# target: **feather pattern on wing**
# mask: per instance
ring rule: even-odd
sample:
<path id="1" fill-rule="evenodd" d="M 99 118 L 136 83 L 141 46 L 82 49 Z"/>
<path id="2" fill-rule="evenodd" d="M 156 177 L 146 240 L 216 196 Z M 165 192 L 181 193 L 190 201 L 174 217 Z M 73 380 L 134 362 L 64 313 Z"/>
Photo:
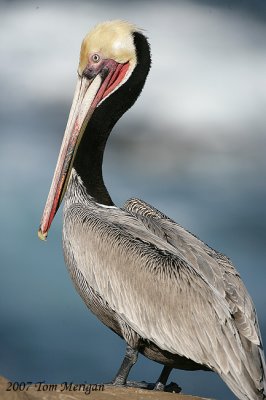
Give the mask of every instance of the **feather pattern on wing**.
<path id="1" fill-rule="evenodd" d="M 105 207 L 95 202 L 82 188 L 81 182 L 77 185 L 78 177 L 74 175 L 69 189 L 64 211 L 64 248 L 73 255 L 76 266 L 90 287 L 103 298 L 119 318 L 122 330 L 124 324 L 132 328 L 139 336 L 156 344 L 159 348 L 174 354 L 182 355 L 219 373 L 240 399 L 259 399 L 258 390 L 263 391 L 263 362 L 260 355 L 262 345 L 254 306 L 237 272 L 228 258 L 210 248 L 193 235 L 154 208 L 140 200 L 134 199 L 128 201 L 122 209 L 114 207 Z"/>

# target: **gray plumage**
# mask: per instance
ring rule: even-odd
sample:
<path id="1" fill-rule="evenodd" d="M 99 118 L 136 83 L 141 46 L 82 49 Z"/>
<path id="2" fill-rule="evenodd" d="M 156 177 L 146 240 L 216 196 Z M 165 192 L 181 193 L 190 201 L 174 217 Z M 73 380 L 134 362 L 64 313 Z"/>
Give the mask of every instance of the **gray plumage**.
<path id="1" fill-rule="evenodd" d="M 143 89 L 151 64 L 151 55 L 148 40 L 138 28 L 128 22 L 115 20 L 98 24 L 84 39 L 81 46 L 78 80 L 63 141 L 38 232 L 39 238 L 45 240 L 55 215 L 65 194 L 63 241 L 65 260 L 76 288 L 90 310 L 106 325 L 123 338 L 128 343 L 124 359 L 112 383 L 116 385 L 130 385 L 158 390 L 170 389 L 166 384 L 172 368 L 213 370 L 219 374 L 240 400 L 261 400 L 265 398 L 265 362 L 256 314 L 252 301 L 237 272 L 229 259 L 213 250 L 193 235 L 151 206 L 138 199 L 128 200 L 122 209 L 115 207 L 103 181 L 102 164 L 105 146 L 112 128 L 119 119 L 134 103 Z M 156 383 L 131 382 L 127 380 L 131 368 L 137 360 L 138 351 L 155 361 L 165 365 Z"/>
<path id="2" fill-rule="evenodd" d="M 238 273 L 228 258 L 212 249 L 186 230 L 157 210 L 141 200 L 133 199 L 126 202 L 123 209 L 104 206 L 95 202 L 87 193 L 80 179 L 73 168 L 66 195 L 64 210 L 63 243 L 65 260 L 76 288 L 86 304 L 101 321 L 126 340 L 130 346 L 137 349 L 151 359 L 178 369 L 209 369 L 218 373 L 240 400 L 259 400 L 265 398 L 266 385 L 265 380 L 265 364 L 260 333 L 255 309 L 252 301 Z"/>

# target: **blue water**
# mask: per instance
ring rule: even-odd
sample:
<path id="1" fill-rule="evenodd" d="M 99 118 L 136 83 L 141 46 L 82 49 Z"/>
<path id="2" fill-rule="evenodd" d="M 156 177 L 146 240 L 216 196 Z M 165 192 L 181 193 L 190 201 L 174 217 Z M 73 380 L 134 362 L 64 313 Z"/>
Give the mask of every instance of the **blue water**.
<path id="1" fill-rule="evenodd" d="M 59 210 L 46 243 L 40 242 L 37 237 L 37 231 L 50 183 L 67 117 L 73 88 L 50 85 L 55 73 L 57 80 L 63 79 L 57 68 L 45 67 L 52 56 L 48 50 L 57 44 L 51 41 L 46 42 L 40 31 L 45 33 L 44 20 L 51 6 L 41 2 L 38 9 L 29 2 L 24 8 L 11 6 L 3 8 L 5 19 L 6 60 L 11 62 L 18 55 L 24 68 L 18 74 L 7 75 L 8 68 L 2 68 L 0 77 L 3 90 L 0 113 L 1 128 L 0 165 L 1 181 L 0 214 L 1 227 L 0 236 L 1 268 L 0 291 L 0 374 L 14 380 L 55 382 L 68 381 L 106 382 L 112 379 L 121 362 L 125 346 L 122 340 L 98 322 L 81 301 L 70 281 L 63 260 L 61 245 L 62 215 Z M 263 339 L 266 343 L 265 240 L 266 215 L 265 208 L 265 144 L 265 99 L 260 91 L 261 86 L 254 81 L 254 91 L 260 99 L 261 109 L 255 104 L 256 95 L 248 106 L 254 106 L 256 118 L 245 110 L 237 116 L 237 121 L 231 121 L 229 110 L 225 116 L 221 127 L 217 122 L 199 121 L 196 111 L 191 105 L 191 115 L 186 126 L 175 114 L 172 120 L 159 118 L 148 100 L 154 96 L 152 83 L 148 83 L 138 105 L 117 125 L 108 144 L 104 164 L 105 180 L 114 201 L 119 205 L 132 196 L 143 198 L 196 234 L 211 246 L 225 253 L 233 260 L 254 300 L 258 312 Z M 211 373 L 174 371 L 170 378 L 181 385 L 184 392 L 219 399 L 234 399 L 233 395 L 216 375 Z M 131 379 L 154 381 L 160 373 L 161 366 L 141 357 L 131 373 Z M 35 37 L 22 32 L 15 47 L 9 47 L 15 32 L 10 29 L 21 16 L 34 25 L 37 20 Z M 68 4 L 62 18 L 70 18 L 72 8 Z M 76 18 L 84 22 L 84 14 L 75 9 Z M 95 12 L 98 16 L 103 7 L 92 3 Z M 154 72 L 151 82 L 158 81 L 155 63 Z M 72 65 L 67 64 L 70 76 L 73 72 Z M 40 48 L 35 40 L 42 38 Z M 152 25 L 151 20 L 147 19 L 147 25 Z M 258 60 L 258 71 L 262 65 Z M 86 3 L 81 2 L 83 11 Z M 144 18 L 141 23 L 146 26 Z"/>

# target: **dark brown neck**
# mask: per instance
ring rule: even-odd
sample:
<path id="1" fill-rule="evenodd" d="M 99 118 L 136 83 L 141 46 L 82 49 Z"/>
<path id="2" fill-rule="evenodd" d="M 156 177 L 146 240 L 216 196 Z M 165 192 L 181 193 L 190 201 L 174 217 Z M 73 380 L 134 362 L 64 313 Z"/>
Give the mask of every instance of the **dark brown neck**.
<path id="1" fill-rule="evenodd" d="M 103 180 L 102 171 L 103 156 L 107 140 L 112 129 L 115 124 L 120 118 L 135 102 L 142 90 L 151 65 L 150 50 L 148 42 L 145 36 L 138 32 L 134 33 L 134 43 L 136 48 L 137 60 L 137 64 L 128 80 L 117 90 L 103 101 L 101 105 L 96 109 L 85 131 L 77 152 L 73 165 L 83 182 L 88 194 L 92 196 L 97 202 L 107 205 L 113 205 L 112 200 L 106 188 Z"/>

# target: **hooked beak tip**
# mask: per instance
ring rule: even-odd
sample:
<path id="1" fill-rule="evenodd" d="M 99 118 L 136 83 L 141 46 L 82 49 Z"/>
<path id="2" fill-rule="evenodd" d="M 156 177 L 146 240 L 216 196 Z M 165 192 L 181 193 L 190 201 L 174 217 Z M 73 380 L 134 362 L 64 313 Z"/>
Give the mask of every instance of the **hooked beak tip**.
<path id="1" fill-rule="evenodd" d="M 49 232 L 44 232 L 40 229 L 42 228 L 39 228 L 38 233 L 38 238 L 43 241 L 46 241 L 48 233 Z"/>

